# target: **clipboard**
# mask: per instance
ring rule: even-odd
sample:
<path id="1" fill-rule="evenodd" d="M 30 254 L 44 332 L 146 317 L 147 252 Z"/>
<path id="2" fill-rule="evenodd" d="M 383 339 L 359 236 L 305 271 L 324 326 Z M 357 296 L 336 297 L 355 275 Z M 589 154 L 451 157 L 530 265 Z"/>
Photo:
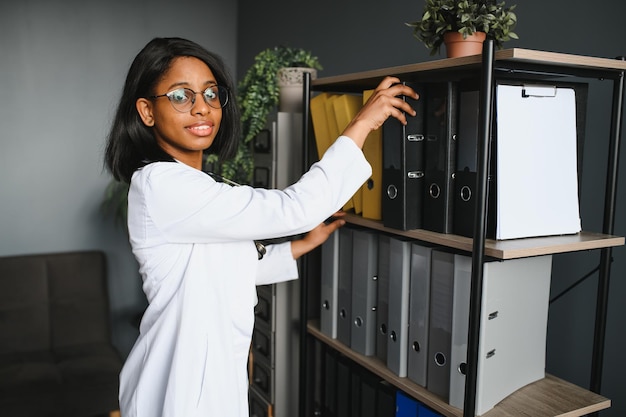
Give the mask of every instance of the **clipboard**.
<path id="1" fill-rule="evenodd" d="M 578 189 L 577 154 L 576 97 L 574 88 L 543 85 L 509 85 L 501 84 L 496 87 L 497 142 L 496 151 L 497 222 L 495 238 L 501 240 L 528 237 L 579 233 L 581 229 Z"/>

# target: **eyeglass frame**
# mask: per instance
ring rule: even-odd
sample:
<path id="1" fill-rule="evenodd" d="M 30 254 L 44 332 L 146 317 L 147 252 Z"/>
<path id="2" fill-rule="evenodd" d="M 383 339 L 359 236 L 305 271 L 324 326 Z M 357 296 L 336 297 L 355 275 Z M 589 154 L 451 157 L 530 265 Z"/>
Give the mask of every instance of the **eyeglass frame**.
<path id="1" fill-rule="evenodd" d="M 229 103 L 229 99 L 230 91 L 227 87 L 219 85 L 212 85 L 201 91 L 196 92 L 190 88 L 186 87 L 180 87 L 172 90 L 164 94 L 148 96 L 147 99 L 155 99 L 163 97 L 167 97 L 169 102 L 176 111 L 183 113 L 188 111 L 192 109 L 195 104 L 197 94 L 202 94 L 204 100 L 206 104 L 212 108 L 216 109 L 220 109 L 225 107 Z M 173 101 L 171 96 L 174 92 L 179 90 L 183 90 L 191 92 L 192 96 L 190 100 L 191 105 L 188 109 L 184 110 L 178 109 Z M 213 106 L 207 99 L 205 94 L 208 90 L 217 88 L 218 92 L 217 97 L 219 97 L 219 91 L 220 89 L 226 92 L 226 99 L 224 102 L 224 104 L 219 107 Z"/>

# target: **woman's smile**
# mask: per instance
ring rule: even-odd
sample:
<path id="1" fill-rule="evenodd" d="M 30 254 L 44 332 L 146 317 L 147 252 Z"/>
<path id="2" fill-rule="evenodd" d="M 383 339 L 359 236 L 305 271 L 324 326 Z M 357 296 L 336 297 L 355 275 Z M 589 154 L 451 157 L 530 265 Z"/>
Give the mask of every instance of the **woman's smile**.
<path id="1" fill-rule="evenodd" d="M 214 129 L 214 124 L 211 122 L 199 122 L 192 125 L 185 127 L 188 131 L 197 136 L 203 137 L 211 135 Z"/>

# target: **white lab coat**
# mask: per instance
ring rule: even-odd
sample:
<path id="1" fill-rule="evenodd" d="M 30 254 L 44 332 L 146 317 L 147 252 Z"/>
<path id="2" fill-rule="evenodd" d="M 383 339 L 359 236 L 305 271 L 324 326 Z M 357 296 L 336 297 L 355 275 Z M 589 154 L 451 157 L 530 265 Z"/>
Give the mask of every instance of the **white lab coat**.
<path id="1" fill-rule="evenodd" d="M 290 243 L 269 246 L 267 255 L 259 262 L 253 240 L 292 235 L 309 231 L 338 210 L 369 177 L 371 169 L 360 150 L 349 138 L 340 137 L 319 162 L 295 184 L 283 190 L 264 190 L 247 187 L 233 187 L 215 181 L 207 175 L 182 163 L 160 162 L 147 165 L 133 175 L 129 195 L 128 225 L 132 249 L 139 263 L 145 293 L 149 303 L 140 326 L 140 335 L 126 361 L 120 377 L 120 404 L 122 417 L 248 417 L 247 361 L 253 327 L 257 285 L 297 278 L 297 266 L 291 255 Z"/>

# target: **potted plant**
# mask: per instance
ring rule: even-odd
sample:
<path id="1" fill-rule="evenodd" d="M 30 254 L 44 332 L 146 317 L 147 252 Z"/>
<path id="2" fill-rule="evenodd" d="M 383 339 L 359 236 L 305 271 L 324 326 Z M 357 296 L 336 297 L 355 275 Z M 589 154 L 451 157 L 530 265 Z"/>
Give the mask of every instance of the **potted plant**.
<path id="1" fill-rule="evenodd" d="M 310 68 L 316 70 L 322 69 L 317 57 L 307 50 L 283 46 L 265 49 L 255 56 L 254 62 L 238 85 L 238 102 L 241 110 L 242 140 L 236 157 L 232 160 L 226 162 L 216 170 L 223 176 L 241 183 L 250 183 L 253 169 L 253 160 L 250 149 L 250 144 L 253 138 L 266 127 L 268 115 L 278 105 L 280 94 L 278 74 L 282 68 L 291 67 Z M 210 164 L 216 161 L 211 157 L 206 161 Z"/>
<path id="2" fill-rule="evenodd" d="M 409 23 L 406 25 L 413 28 L 413 35 L 425 44 L 431 51 L 431 56 L 439 53 L 441 45 L 445 43 L 447 39 L 456 36 L 466 40 L 478 33 L 481 38 L 478 52 L 474 51 L 469 54 L 478 53 L 482 50 L 482 41 L 486 38 L 493 40 L 497 48 L 502 49 L 503 42 L 513 39 L 518 39 L 518 35 L 513 31 L 517 22 L 517 18 L 514 12 L 515 5 L 507 7 L 504 1 L 492 0 L 426 0 L 421 20 Z"/>

